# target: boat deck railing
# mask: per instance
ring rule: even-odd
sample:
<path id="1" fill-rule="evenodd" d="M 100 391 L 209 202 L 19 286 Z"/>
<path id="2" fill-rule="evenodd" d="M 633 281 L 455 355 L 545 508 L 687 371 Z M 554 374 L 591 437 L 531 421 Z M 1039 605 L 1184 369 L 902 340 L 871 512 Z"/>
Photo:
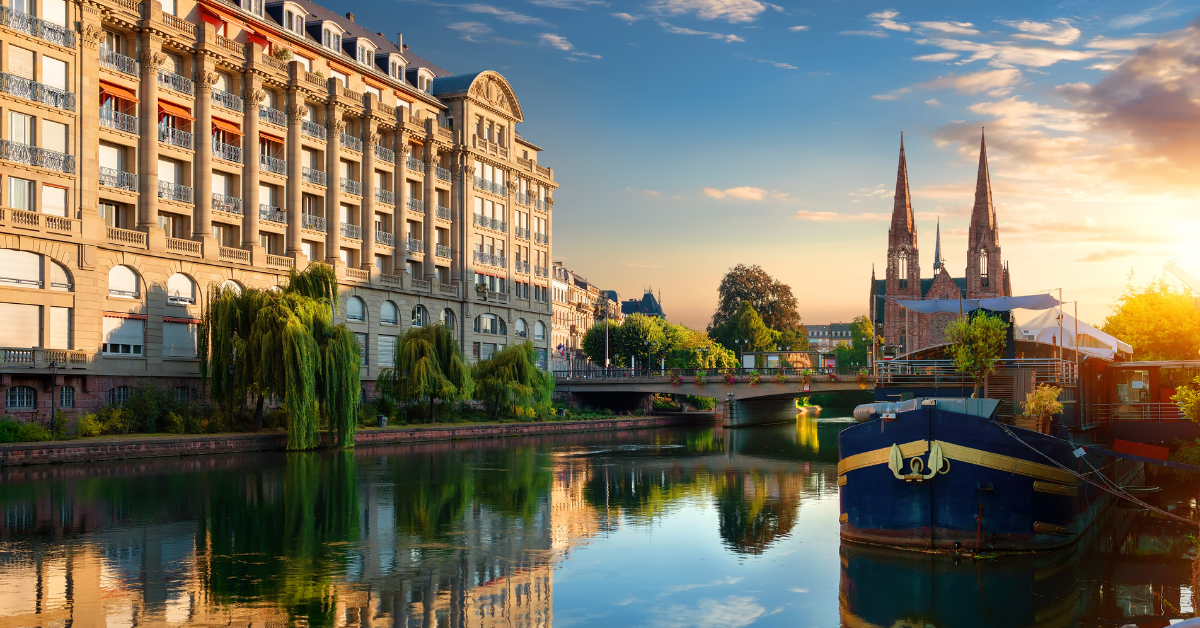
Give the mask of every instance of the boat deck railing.
<path id="1" fill-rule="evenodd" d="M 878 362 L 878 384 L 882 386 L 972 386 L 975 380 L 969 375 L 958 370 L 952 360 L 889 360 Z M 1060 386 L 1073 387 L 1078 386 L 1078 372 L 1074 361 L 1050 359 L 1028 359 L 996 360 L 996 372 L 1011 369 L 1030 369 L 1034 371 L 1034 380 L 1036 384 L 1046 383 Z"/>
<path id="2" fill-rule="evenodd" d="M 1112 421 L 1140 421 L 1157 422 L 1190 420 L 1182 411 L 1178 404 L 1172 403 L 1099 403 L 1086 405 L 1089 423 L 1096 424 L 1106 424 Z"/>

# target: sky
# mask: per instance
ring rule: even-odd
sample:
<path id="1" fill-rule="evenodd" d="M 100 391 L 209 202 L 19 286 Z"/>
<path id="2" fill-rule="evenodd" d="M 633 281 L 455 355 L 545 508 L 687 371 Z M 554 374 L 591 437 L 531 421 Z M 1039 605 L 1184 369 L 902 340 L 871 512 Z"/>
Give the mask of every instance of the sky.
<path id="1" fill-rule="evenodd" d="M 1144 284 L 1172 258 L 1200 277 L 1200 24 L 1200 5 L 1177 2 L 928 2 L 905 4 L 851 1 L 774 4 L 757 0 L 481 0 L 474 2 L 387 0 L 368 3 L 340 1 L 327 5 L 391 36 L 400 31 L 413 51 L 456 73 L 493 69 L 510 81 L 527 119 L 516 131 L 545 149 L 538 161 L 554 169 L 558 188 L 553 218 L 553 258 L 602 288 L 636 299 L 648 287 L 660 292 L 668 319 L 704 329 L 712 315 L 722 274 L 737 263 L 757 264 L 793 288 L 804 323 L 844 322 L 866 312 L 872 265 L 883 275 L 900 136 L 904 134 L 924 277 L 932 276 L 935 226 L 941 220 L 943 253 L 952 275 L 962 277 L 981 130 L 985 129 L 1003 258 L 1009 263 L 1015 295 L 1062 288 L 1064 301 L 1079 301 L 1080 319 L 1100 324 L 1132 276 Z"/>

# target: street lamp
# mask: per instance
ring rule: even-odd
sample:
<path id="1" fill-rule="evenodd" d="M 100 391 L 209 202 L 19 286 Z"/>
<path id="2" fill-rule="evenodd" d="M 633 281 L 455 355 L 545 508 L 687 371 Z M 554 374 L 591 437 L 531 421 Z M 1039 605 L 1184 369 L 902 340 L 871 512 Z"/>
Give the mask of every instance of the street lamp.
<path id="1" fill-rule="evenodd" d="M 49 365 L 51 376 L 51 392 L 52 410 L 50 420 L 52 437 L 56 435 L 56 398 L 57 392 L 56 377 L 56 373 L 58 366 L 56 361 L 52 361 Z"/>

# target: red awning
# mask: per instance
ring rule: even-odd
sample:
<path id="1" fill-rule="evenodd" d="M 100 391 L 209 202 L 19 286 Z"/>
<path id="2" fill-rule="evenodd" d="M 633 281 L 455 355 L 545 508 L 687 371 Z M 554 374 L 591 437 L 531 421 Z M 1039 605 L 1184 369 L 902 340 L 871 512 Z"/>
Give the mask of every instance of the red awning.
<path id="1" fill-rule="evenodd" d="M 185 107 L 160 99 L 159 102 L 159 107 L 160 113 L 166 113 L 176 117 L 185 119 L 189 121 L 194 121 L 194 118 L 190 112 L 190 110 Z"/>
<path id="2" fill-rule="evenodd" d="M 238 126 L 234 123 L 213 116 L 212 121 L 213 127 L 221 130 L 241 137 L 243 134 Z"/>
<path id="3" fill-rule="evenodd" d="M 106 94 L 119 99 L 130 101 L 135 103 L 140 102 L 136 95 L 131 89 L 101 80 L 99 85 L 101 94 Z"/>
<path id="4" fill-rule="evenodd" d="M 225 26 L 226 20 L 212 11 L 200 6 L 200 16 L 203 21 L 213 25 L 214 27 L 219 29 Z"/>
<path id="5" fill-rule="evenodd" d="M 283 137 L 271 133 L 260 131 L 260 136 L 274 142 L 282 144 L 285 141 Z"/>

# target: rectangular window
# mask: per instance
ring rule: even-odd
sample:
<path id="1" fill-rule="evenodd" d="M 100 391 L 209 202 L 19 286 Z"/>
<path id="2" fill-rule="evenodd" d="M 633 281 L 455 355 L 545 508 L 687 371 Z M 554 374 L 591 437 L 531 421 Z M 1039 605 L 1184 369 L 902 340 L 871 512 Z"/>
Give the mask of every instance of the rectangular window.
<path id="1" fill-rule="evenodd" d="M 170 160 L 160 158 L 158 162 L 158 180 L 161 182 L 173 183 L 178 183 L 178 172 L 179 168 L 177 162 Z"/>
<path id="2" fill-rule="evenodd" d="M 11 45 L 8 48 L 8 73 L 30 80 L 34 80 L 34 51 Z"/>
<path id="3" fill-rule="evenodd" d="M 8 205 L 13 208 L 28 211 L 34 211 L 34 198 L 35 192 L 34 181 L 9 176 L 9 188 Z"/>
<path id="4" fill-rule="evenodd" d="M 368 352 L 367 348 L 368 336 L 366 333 L 355 333 L 355 338 L 359 344 L 360 352 L 360 366 L 368 366 Z"/>
<path id="5" fill-rule="evenodd" d="M 330 71 L 332 77 L 338 80 L 342 87 L 348 87 L 348 77 L 346 74 L 331 68 Z"/>
<path id="6" fill-rule="evenodd" d="M 28 115 L 16 112 L 10 112 L 10 122 L 8 139 L 17 143 L 29 146 L 35 145 L 34 128 L 34 118 Z"/>
<path id="7" fill-rule="evenodd" d="M 41 0 L 41 18 L 46 21 L 56 25 L 65 27 L 68 26 L 67 17 L 67 9 L 65 0 Z"/>
<path id="8" fill-rule="evenodd" d="M 41 213 L 59 217 L 68 217 L 68 210 L 67 205 L 68 191 L 66 188 L 44 184 L 42 185 Z"/>
<path id="9" fill-rule="evenodd" d="M 50 307 L 50 328 L 48 348 L 53 349 L 61 349 L 68 350 L 72 348 L 71 335 L 71 308 L 63 307 Z"/>
<path id="10" fill-rule="evenodd" d="M 302 241 L 302 253 L 310 261 L 314 260 L 314 248 L 313 243 L 306 241 Z"/>
<path id="11" fill-rule="evenodd" d="M 0 327 L 0 346 L 12 348 L 32 348 L 41 346 L 41 322 L 40 307 L 36 305 L 30 305 L 6 303 L 0 303 L 0 320 L 5 321 Z"/>
<path id="12" fill-rule="evenodd" d="M 65 124 L 43 119 L 42 122 L 42 135 L 40 147 L 44 148 L 65 154 L 69 152 L 68 145 L 68 140 L 67 125 Z"/>
<path id="13" fill-rule="evenodd" d="M 197 337 L 198 325 L 182 322 L 163 322 L 163 357 L 197 358 Z"/>
<path id="14" fill-rule="evenodd" d="M 119 355 L 142 356 L 143 352 L 145 321 L 143 320 L 105 315 L 103 320 L 104 328 L 102 351 L 105 355 Z"/>
<path id="15" fill-rule="evenodd" d="M 391 336 L 379 335 L 377 345 L 377 358 L 378 366 L 390 368 L 394 366 L 396 336 Z"/>

